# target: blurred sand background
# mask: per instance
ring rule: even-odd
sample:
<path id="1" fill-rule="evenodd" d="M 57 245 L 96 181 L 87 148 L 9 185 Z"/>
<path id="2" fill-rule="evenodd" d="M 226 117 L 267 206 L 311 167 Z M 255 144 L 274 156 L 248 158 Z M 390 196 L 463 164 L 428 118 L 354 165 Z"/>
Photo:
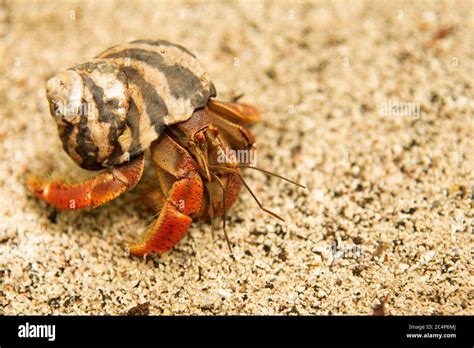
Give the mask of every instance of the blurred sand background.
<path id="1" fill-rule="evenodd" d="M 353 314 L 372 315 L 385 301 L 384 314 L 474 314 L 472 282 L 473 134 L 473 1 L 424 2 L 416 1 L 252 2 L 218 2 L 206 3 L 137 1 L 57 2 L 0 2 L 0 79 L 0 314 L 121 314 L 140 304 L 151 314 Z M 245 191 L 229 215 L 229 233 L 237 260 L 231 260 L 221 231 L 212 240 L 209 222 L 194 223 L 186 237 L 171 253 L 142 259 L 125 256 L 125 245 L 144 232 L 151 215 L 142 208 L 137 191 L 95 210 L 56 213 L 25 190 L 24 183 L 28 174 L 61 173 L 76 179 L 88 174 L 76 167 L 63 151 L 44 95 L 44 81 L 56 72 L 93 57 L 107 47 L 140 38 L 160 38 L 180 44 L 195 53 L 208 70 L 223 101 L 244 92 L 243 101 L 259 106 L 265 121 L 253 128 L 258 141 L 258 166 L 286 175 L 308 186 L 306 192 L 256 172 L 245 172 L 251 186 L 266 205 L 287 219 L 285 225 L 262 213 Z"/>

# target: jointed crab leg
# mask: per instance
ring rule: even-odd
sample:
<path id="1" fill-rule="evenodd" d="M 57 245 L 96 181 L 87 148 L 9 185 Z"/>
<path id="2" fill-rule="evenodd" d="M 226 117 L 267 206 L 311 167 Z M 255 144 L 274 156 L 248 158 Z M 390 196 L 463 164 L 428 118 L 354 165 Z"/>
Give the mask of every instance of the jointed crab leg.
<path id="1" fill-rule="evenodd" d="M 244 126 L 260 122 L 260 115 L 256 109 L 252 106 L 245 104 L 241 103 L 223 102 L 218 101 L 214 99 L 209 99 L 208 106 L 210 110 L 220 115 L 229 121 Z"/>
<path id="2" fill-rule="evenodd" d="M 144 155 L 142 154 L 127 163 L 120 166 L 115 167 L 110 170 L 102 172 L 95 177 L 80 183 L 44 182 L 34 177 L 30 178 L 27 183 L 28 187 L 33 191 L 36 196 L 56 208 L 62 210 L 73 210 L 88 207 L 96 207 L 116 198 L 125 192 L 136 186 L 142 176 L 144 167 Z"/>
<path id="3" fill-rule="evenodd" d="M 161 190 L 162 189 L 154 189 L 142 195 L 142 202 L 145 206 L 146 208 L 155 213 L 160 212 L 163 206 L 166 201 L 166 196 L 165 198 Z"/>
<path id="4" fill-rule="evenodd" d="M 153 251 L 159 253 L 165 252 L 170 249 L 183 238 L 192 221 L 192 215 L 198 214 L 201 208 L 204 187 L 202 180 L 197 170 L 197 165 L 189 153 L 168 136 L 164 134 L 151 146 L 152 158 L 157 165 L 169 175 L 174 177 L 174 181 L 166 197 L 158 217 L 146 234 L 142 242 L 130 245 L 130 254 L 137 256 L 142 256 Z"/>

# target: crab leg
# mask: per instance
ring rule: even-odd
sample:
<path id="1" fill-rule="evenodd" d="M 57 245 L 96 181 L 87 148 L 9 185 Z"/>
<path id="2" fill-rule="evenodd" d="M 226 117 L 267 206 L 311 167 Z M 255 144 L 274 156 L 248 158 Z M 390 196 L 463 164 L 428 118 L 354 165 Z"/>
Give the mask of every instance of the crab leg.
<path id="1" fill-rule="evenodd" d="M 136 186 L 142 176 L 144 167 L 144 156 L 142 154 L 129 162 L 106 171 L 102 172 L 97 176 L 81 183 L 43 182 L 32 176 L 28 181 L 27 185 L 37 197 L 58 209 L 63 210 L 73 210 L 88 207 L 96 207 L 116 198 L 125 192 Z"/>
<path id="2" fill-rule="evenodd" d="M 142 195 L 142 202 L 147 209 L 155 213 L 160 212 L 163 206 L 166 201 L 166 199 L 163 194 L 161 189 L 154 189 Z"/>
<path id="3" fill-rule="evenodd" d="M 221 102 L 213 99 L 209 99 L 208 106 L 210 110 L 220 115 L 226 119 L 231 122 L 236 123 L 242 126 L 247 126 L 256 123 L 260 122 L 260 115 L 258 111 L 253 106 L 246 104 L 241 103 L 225 102 Z"/>
<path id="4" fill-rule="evenodd" d="M 158 175 L 165 176 L 170 180 L 174 180 L 167 194 L 158 217 L 147 232 L 143 241 L 139 243 L 130 244 L 130 254 L 137 256 L 142 256 L 148 254 L 153 251 L 158 253 L 162 253 L 170 249 L 183 238 L 192 221 L 192 216 L 196 215 L 200 212 L 203 195 L 203 182 L 197 170 L 197 165 L 189 153 L 167 135 L 163 134 L 159 139 L 152 144 L 151 149 L 152 158 L 159 168 Z"/>

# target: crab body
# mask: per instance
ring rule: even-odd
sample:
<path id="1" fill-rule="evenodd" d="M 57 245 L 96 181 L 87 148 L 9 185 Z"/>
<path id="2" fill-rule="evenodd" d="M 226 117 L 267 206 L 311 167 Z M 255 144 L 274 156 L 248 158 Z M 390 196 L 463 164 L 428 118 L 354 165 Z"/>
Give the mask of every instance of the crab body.
<path id="1" fill-rule="evenodd" d="M 234 203 L 239 193 L 242 180 L 236 159 L 229 150 L 250 150 L 255 146 L 254 137 L 247 126 L 259 121 L 259 115 L 255 108 L 246 104 L 217 102 L 214 98 L 216 91 L 208 75 L 194 55 L 182 47 L 165 41 L 138 40 L 130 43 L 111 47 L 90 61 L 70 68 L 50 79 L 46 84 L 47 96 L 52 114 L 56 121 L 64 149 L 79 166 L 91 170 L 103 169 L 96 177 L 80 183 L 45 182 L 32 177 L 28 183 L 35 195 L 58 209 L 69 210 L 102 205 L 134 187 L 142 177 L 145 159 L 143 152 L 149 148 L 156 168 L 156 186 L 144 196 L 145 205 L 160 214 L 140 242 L 130 245 L 130 252 L 135 255 L 166 252 L 181 240 L 193 220 L 206 219 L 221 215 Z"/>

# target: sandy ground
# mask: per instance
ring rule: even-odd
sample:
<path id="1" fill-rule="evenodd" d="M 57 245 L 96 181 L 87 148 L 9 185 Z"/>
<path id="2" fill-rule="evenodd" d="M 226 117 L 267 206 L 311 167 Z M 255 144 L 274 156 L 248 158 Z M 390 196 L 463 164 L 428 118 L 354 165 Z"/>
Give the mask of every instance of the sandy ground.
<path id="1" fill-rule="evenodd" d="M 277 3 L 265 2 L 179 3 L 101 1 L 96 3 L 0 3 L 1 84 L 0 89 L 0 314 L 122 314 L 139 304 L 150 303 L 139 310 L 153 314 L 371 314 L 385 301 L 385 314 L 474 314 L 472 285 L 473 133 L 473 2 L 387 2 Z M 85 174 L 63 152 L 44 94 L 44 81 L 56 72 L 86 60 L 109 46 L 139 38 L 159 38 L 179 43 L 195 53 L 209 71 L 222 100 L 245 92 L 244 101 L 260 106 L 265 121 L 253 128 L 258 140 L 258 166 L 286 175 L 309 186 L 305 191 L 255 172 L 244 173 L 261 201 L 286 218 L 284 225 L 261 212 L 246 191 L 229 214 L 229 232 L 237 259 L 232 261 L 221 232 L 212 239 L 209 222 L 195 223 L 185 238 L 171 253 L 142 259 L 125 256 L 125 245 L 143 233 L 152 215 L 143 209 L 136 191 L 98 209 L 57 213 L 32 197 L 23 185 L 28 175 L 55 172 L 77 180 Z"/>

